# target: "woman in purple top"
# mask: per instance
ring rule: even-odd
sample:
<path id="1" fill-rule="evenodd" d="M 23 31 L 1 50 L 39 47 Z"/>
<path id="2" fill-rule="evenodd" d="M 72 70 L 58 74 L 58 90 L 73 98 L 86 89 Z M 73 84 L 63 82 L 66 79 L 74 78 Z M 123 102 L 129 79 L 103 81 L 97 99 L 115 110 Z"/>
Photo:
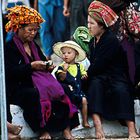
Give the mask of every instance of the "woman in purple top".
<path id="1" fill-rule="evenodd" d="M 49 71 L 51 68 L 51 66 L 46 66 L 46 58 L 37 44 L 35 44 L 33 40 L 39 28 L 39 26 L 44 20 L 39 13 L 35 10 L 31 8 L 24 6 L 16 6 L 11 8 L 8 17 L 9 21 L 6 25 L 6 31 L 13 30 L 15 34 L 12 40 L 8 42 L 5 48 L 5 60 L 6 78 L 7 94 L 11 102 L 20 106 L 23 110 L 23 114 L 25 119 L 33 131 L 40 131 L 40 139 L 44 140 L 51 139 L 49 132 L 52 131 L 63 131 L 63 134 L 66 139 L 74 139 L 71 133 L 71 129 L 75 127 L 79 124 L 78 118 L 77 111 L 74 105 L 72 104 L 60 85 L 57 81 L 51 74 Z"/>

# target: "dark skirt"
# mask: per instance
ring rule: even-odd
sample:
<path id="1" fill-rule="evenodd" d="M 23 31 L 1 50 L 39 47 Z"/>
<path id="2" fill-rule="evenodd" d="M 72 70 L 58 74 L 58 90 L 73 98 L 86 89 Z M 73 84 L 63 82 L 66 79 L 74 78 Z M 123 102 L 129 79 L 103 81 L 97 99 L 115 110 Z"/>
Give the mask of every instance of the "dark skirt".
<path id="1" fill-rule="evenodd" d="M 56 102 L 52 102 L 52 112 L 50 117 L 48 121 L 47 123 L 46 121 L 46 125 L 45 130 L 50 131 L 61 131 L 65 129 L 65 128 L 69 126 L 72 129 L 78 126 L 79 124 L 79 122 L 78 113 L 75 113 L 73 117 L 70 120 L 69 115 L 69 107 L 65 104 L 61 102 L 55 101 Z"/>
<path id="2" fill-rule="evenodd" d="M 88 99 L 89 111 L 92 115 L 95 113 L 99 114 L 105 118 L 105 119 L 112 120 L 129 120 L 134 121 L 134 103 L 132 94 L 133 92 L 133 88 L 131 84 L 127 81 L 125 75 L 116 75 L 111 77 L 111 76 L 102 75 L 100 76 L 95 76 L 95 77 L 91 79 L 89 88 L 88 93 Z"/>
<path id="3" fill-rule="evenodd" d="M 64 130 L 67 126 L 70 126 L 71 129 L 79 125 L 79 122 L 78 113 L 75 113 L 73 117 L 70 120 L 69 115 L 69 109 L 68 105 L 65 104 L 57 101 L 53 102 L 52 101 L 52 106 L 51 115 L 49 119 L 46 123 L 46 127 L 42 129 L 41 127 L 40 129 L 40 123 L 42 119 L 41 107 L 40 102 L 39 95 L 38 91 L 34 88 L 25 88 L 21 89 L 21 88 L 13 93 L 11 102 L 12 104 L 19 105 L 23 110 L 23 115 L 26 122 L 27 122 L 34 132 L 45 130 L 43 131 L 60 131 Z"/>

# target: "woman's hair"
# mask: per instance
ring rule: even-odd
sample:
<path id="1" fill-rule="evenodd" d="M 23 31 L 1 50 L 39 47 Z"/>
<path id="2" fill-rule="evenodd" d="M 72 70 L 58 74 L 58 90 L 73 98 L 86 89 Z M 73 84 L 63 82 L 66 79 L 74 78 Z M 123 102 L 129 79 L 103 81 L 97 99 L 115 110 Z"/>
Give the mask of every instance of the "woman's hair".
<path id="1" fill-rule="evenodd" d="M 98 24 L 98 25 L 103 27 L 104 30 L 105 28 L 105 30 L 109 28 L 109 27 L 106 26 L 104 22 L 98 21 L 95 19 L 95 20 Z"/>
<path id="2" fill-rule="evenodd" d="M 20 27 L 23 28 L 27 27 L 29 24 L 21 24 Z"/>

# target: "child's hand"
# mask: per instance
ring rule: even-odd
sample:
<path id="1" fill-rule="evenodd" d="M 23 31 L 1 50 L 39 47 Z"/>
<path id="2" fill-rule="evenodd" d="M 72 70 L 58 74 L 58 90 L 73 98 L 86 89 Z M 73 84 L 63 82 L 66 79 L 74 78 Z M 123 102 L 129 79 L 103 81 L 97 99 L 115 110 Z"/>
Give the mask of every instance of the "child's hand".
<path id="1" fill-rule="evenodd" d="M 88 77 L 88 75 L 86 74 L 81 77 L 82 80 L 86 80 Z"/>
<path id="2" fill-rule="evenodd" d="M 63 66 L 63 70 L 66 72 L 69 66 L 69 64 L 68 63 L 64 63 Z"/>

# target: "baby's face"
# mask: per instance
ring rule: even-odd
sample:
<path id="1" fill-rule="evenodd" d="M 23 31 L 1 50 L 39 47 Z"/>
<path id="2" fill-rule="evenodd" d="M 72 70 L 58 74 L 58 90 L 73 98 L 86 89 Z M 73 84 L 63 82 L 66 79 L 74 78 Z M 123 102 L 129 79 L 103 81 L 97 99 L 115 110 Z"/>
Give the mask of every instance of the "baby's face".
<path id="1" fill-rule="evenodd" d="M 75 59 L 78 54 L 76 50 L 66 46 L 67 47 L 64 47 L 61 49 L 62 53 L 62 58 L 66 63 L 73 64 L 75 63 Z"/>

